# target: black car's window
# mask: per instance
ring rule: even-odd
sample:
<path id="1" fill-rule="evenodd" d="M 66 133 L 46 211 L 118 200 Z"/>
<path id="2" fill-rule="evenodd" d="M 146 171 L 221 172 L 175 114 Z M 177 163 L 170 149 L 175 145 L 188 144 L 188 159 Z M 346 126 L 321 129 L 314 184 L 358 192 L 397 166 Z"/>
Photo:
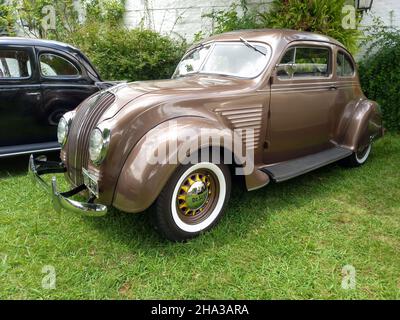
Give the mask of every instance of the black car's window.
<path id="1" fill-rule="evenodd" d="M 41 54 L 40 57 L 40 64 L 41 74 L 46 77 L 64 77 L 79 76 L 79 72 L 77 68 L 70 62 L 62 57 L 54 54 Z"/>
<path id="2" fill-rule="evenodd" d="M 27 78 L 31 77 L 31 64 L 29 55 L 26 51 L 18 50 L 0 50 L 0 79 Z"/>
<path id="3" fill-rule="evenodd" d="M 281 79 L 294 79 L 298 78 L 321 77 L 329 77 L 330 73 L 330 51 L 328 48 L 316 47 L 296 47 L 288 50 L 283 57 L 278 67 L 278 77 Z"/>
<path id="4" fill-rule="evenodd" d="M 338 52 L 337 59 L 337 75 L 341 77 L 350 77 L 354 75 L 355 69 L 353 63 L 351 59 L 348 55 L 343 52 Z"/>

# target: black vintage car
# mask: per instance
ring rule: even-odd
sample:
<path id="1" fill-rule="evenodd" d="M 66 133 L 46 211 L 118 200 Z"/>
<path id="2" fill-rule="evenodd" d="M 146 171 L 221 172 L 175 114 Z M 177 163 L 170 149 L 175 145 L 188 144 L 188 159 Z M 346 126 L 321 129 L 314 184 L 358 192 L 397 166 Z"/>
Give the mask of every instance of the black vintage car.
<path id="1" fill-rule="evenodd" d="M 0 37 L 0 157 L 36 152 L 55 150 L 60 148 L 57 139 L 57 125 L 60 118 L 64 113 L 75 108 L 82 101 L 94 93 L 112 85 L 112 83 L 101 82 L 99 74 L 90 62 L 78 49 L 63 43 L 52 41 L 33 39 L 20 38 Z"/>

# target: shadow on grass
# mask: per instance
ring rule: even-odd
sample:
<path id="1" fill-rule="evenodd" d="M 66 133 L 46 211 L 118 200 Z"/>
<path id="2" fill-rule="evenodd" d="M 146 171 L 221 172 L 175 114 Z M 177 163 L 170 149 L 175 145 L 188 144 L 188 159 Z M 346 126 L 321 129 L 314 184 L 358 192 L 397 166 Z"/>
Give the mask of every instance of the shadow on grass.
<path id="1" fill-rule="evenodd" d="M 231 199 L 224 216 L 218 226 L 213 230 L 185 244 L 173 244 L 163 239 L 151 228 L 147 213 L 139 214 L 126 214 L 112 209 L 110 216 L 100 220 L 85 220 L 91 225 L 105 234 L 113 241 L 122 241 L 132 245 L 132 249 L 136 248 L 144 251 L 156 248 L 164 250 L 164 254 L 174 255 L 177 247 L 191 255 L 206 250 L 211 247 L 221 247 L 225 245 L 245 238 L 261 225 L 268 225 L 271 217 L 279 212 L 307 206 L 312 202 L 331 197 L 333 193 L 339 193 L 345 188 L 364 176 L 376 173 L 378 180 L 382 168 L 393 164 L 399 153 L 398 144 L 391 138 L 381 140 L 375 145 L 368 162 L 360 168 L 344 168 L 335 163 L 285 182 L 277 184 L 272 182 L 264 188 L 251 192 L 247 192 L 237 183 L 233 184 Z"/>
<path id="2" fill-rule="evenodd" d="M 151 226 L 148 211 L 140 214 L 127 214 L 111 208 L 108 216 L 101 218 L 82 218 L 82 222 L 91 228 L 100 231 L 109 241 L 117 243 L 122 242 L 134 251 L 162 252 L 167 255 L 176 255 L 176 248 L 191 255 L 204 251 L 210 248 L 221 247 L 244 239 L 261 225 L 269 226 L 271 217 L 280 212 L 306 206 L 311 202 L 320 200 L 330 196 L 337 190 L 357 179 L 357 175 L 363 175 L 372 170 L 379 172 L 379 166 L 384 166 L 397 151 L 390 143 L 383 142 L 371 155 L 370 161 L 361 169 L 347 169 L 334 164 L 327 166 L 315 171 L 280 184 L 271 183 L 264 188 L 251 192 L 246 192 L 236 178 L 234 182 L 231 199 L 225 214 L 220 223 L 213 231 L 184 244 L 175 244 L 167 241 L 157 234 Z M 0 178 L 26 174 L 27 168 L 28 156 L 0 160 Z M 58 153 L 53 153 L 49 156 L 57 159 Z M 63 212 L 66 216 L 71 213 Z M 354 172 L 350 175 L 346 172 Z"/>
<path id="3" fill-rule="evenodd" d="M 111 208 L 109 216 L 99 219 L 84 218 L 84 222 L 106 235 L 110 241 L 123 242 L 130 246 L 134 250 L 146 251 L 155 249 L 162 250 L 164 254 L 176 255 L 176 246 L 180 246 L 178 250 L 193 254 L 199 253 L 210 248 L 221 247 L 246 237 L 248 233 L 262 225 L 269 224 L 270 217 L 277 211 L 288 210 L 294 206 L 300 207 L 305 206 L 308 202 L 323 198 L 331 192 L 329 189 L 319 188 L 322 179 L 325 184 L 334 185 L 340 180 L 344 179 L 344 169 L 335 164 L 333 164 L 313 172 L 280 184 L 270 183 L 267 187 L 251 192 L 246 192 L 243 187 L 238 184 L 233 184 L 231 199 L 224 216 L 216 228 L 209 232 L 184 244 L 175 244 L 167 241 L 157 234 L 155 230 L 151 227 L 147 211 L 140 214 L 128 214 Z M 255 203 L 268 205 L 268 210 L 257 211 L 251 206 Z M 290 199 L 286 198 L 290 195 Z"/>
<path id="4" fill-rule="evenodd" d="M 236 182 L 232 188 L 231 200 L 223 218 L 217 227 L 210 232 L 183 244 L 175 244 L 167 241 L 157 234 L 151 226 L 148 216 L 148 211 L 140 214 L 128 214 L 111 208 L 109 216 L 99 219 L 85 218 L 85 223 L 102 232 L 112 241 L 123 242 L 131 246 L 133 250 L 140 250 L 144 252 L 148 250 L 162 250 L 164 254 L 176 255 L 176 246 L 179 246 L 179 250 L 193 255 L 209 248 L 222 247 L 228 244 L 244 238 L 255 229 L 262 225 L 269 224 L 270 217 L 280 211 L 291 210 L 295 207 L 300 208 L 306 206 L 311 202 L 320 200 L 330 196 L 336 189 L 340 191 L 345 186 L 351 184 L 358 175 L 370 174 L 370 170 L 376 170 L 378 175 L 380 166 L 384 166 L 398 151 L 383 142 L 371 154 L 369 161 L 361 168 L 344 168 L 335 163 L 282 183 L 271 183 L 264 188 L 251 192 L 246 192 L 243 187 Z M 259 207 L 252 207 L 255 202 Z M 347 172 L 353 172 L 349 176 Z M 255 212 L 261 208 L 260 212 Z"/>
<path id="5" fill-rule="evenodd" d="M 26 175 L 28 171 L 28 167 L 29 155 L 20 155 L 22 156 L 17 156 L 4 158 L 0 158 L 0 179 L 14 178 L 13 177 Z M 52 151 L 54 152 L 42 153 L 47 156 L 49 160 L 55 160 L 53 161 L 59 160 L 59 151 Z"/>

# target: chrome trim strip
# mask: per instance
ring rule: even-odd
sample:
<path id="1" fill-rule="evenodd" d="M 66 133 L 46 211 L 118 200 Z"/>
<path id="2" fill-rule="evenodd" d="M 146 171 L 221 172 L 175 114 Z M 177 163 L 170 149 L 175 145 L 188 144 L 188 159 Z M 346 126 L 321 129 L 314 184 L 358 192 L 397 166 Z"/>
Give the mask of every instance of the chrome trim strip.
<path id="1" fill-rule="evenodd" d="M 59 212 L 63 209 L 85 216 L 97 217 L 104 216 L 107 212 L 107 206 L 100 204 L 91 203 L 87 202 L 81 202 L 74 200 L 69 199 L 61 194 L 58 190 L 57 185 L 56 177 L 52 176 L 51 187 L 44 181 L 40 174 L 36 165 L 35 160 L 31 154 L 29 161 L 29 165 L 28 170 L 30 176 L 32 180 L 36 182 L 44 189 L 50 194 L 52 201 L 53 206 L 56 211 Z M 41 161 L 41 166 L 46 165 L 46 161 Z"/>
<path id="2" fill-rule="evenodd" d="M 3 154 L 0 154 L 0 158 L 14 156 L 28 154 L 43 152 L 57 151 L 61 150 L 61 147 L 57 147 L 53 148 L 41 149 L 35 150 L 23 151 L 19 152 Z"/>

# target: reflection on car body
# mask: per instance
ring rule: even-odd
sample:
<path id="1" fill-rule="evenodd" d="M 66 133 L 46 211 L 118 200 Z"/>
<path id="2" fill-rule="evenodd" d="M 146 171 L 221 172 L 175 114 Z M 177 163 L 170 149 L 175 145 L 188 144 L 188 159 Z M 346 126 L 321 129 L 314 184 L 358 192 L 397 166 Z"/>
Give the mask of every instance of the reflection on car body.
<path id="1" fill-rule="evenodd" d="M 282 182 L 336 161 L 352 166 L 360 166 L 367 161 L 373 141 L 383 135 L 380 109 L 377 103 L 366 98 L 361 89 L 353 58 L 343 45 L 331 38 L 317 34 L 287 30 L 246 30 L 214 36 L 189 49 L 182 59 L 171 80 L 135 82 L 114 87 L 85 100 L 76 110 L 65 114 L 59 125 L 62 164 L 58 166 L 39 159 L 30 158 L 30 171 L 35 178 L 42 182 L 41 174 L 62 171 L 74 189 L 67 193 L 59 193 L 55 178 L 52 183 L 52 196 L 55 207 L 89 215 L 104 215 L 108 205 L 129 213 L 141 212 L 151 207 L 151 220 L 158 231 L 167 238 L 174 241 L 190 239 L 212 228 L 220 219 L 229 199 L 232 173 L 243 172 L 246 188 L 251 191 L 265 186 L 272 182 Z M 149 161 L 147 154 L 159 154 L 167 143 L 169 150 L 162 159 L 167 161 Z M 88 202 L 71 201 L 70 196 L 84 190 L 88 193 Z M 232 155 L 234 162 L 216 160 L 213 155 Z M 170 161 L 177 155 L 185 155 L 181 160 L 198 160 L 187 163 Z M 252 156 L 242 159 L 236 146 Z M 250 158 L 252 167 L 249 172 L 239 170 L 248 166 Z M 193 149 L 189 142 L 201 142 Z"/>

